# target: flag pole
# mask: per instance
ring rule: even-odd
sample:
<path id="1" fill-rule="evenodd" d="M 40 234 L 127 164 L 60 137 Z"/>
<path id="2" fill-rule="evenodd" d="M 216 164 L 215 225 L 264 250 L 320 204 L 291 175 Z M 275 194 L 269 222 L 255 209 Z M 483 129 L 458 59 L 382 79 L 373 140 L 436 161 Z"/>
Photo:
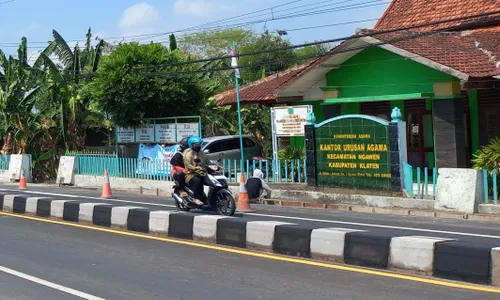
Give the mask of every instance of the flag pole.
<path id="1" fill-rule="evenodd" d="M 241 167 L 240 173 L 244 173 L 244 159 L 243 136 L 242 126 L 241 113 L 240 96 L 239 85 L 239 81 L 240 75 L 238 67 L 237 58 L 237 45 L 236 41 L 233 41 L 233 51 L 232 55 L 231 66 L 234 70 L 235 74 L 235 79 L 236 101 L 237 105 L 238 123 L 239 130 L 240 150 L 240 169 Z"/>

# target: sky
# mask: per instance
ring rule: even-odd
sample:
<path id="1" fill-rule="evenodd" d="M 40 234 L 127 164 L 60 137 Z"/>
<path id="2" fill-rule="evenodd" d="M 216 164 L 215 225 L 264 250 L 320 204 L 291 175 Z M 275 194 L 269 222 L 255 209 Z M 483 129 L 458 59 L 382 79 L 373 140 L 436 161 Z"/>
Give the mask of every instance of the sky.
<path id="1" fill-rule="evenodd" d="M 215 21 L 219 22 L 206 25 L 202 28 L 213 28 L 217 26 L 237 26 L 251 21 L 250 26 L 258 32 L 281 30 L 287 30 L 289 38 L 293 44 L 344 37 L 353 34 L 357 28 L 372 28 L 391 0 L 239 0 L 149 0 L 145 1 L 123 0 L 89 0 L 81 1 L 59 0 L 0 0 L 0 48 L 7 54 L 15 54 L 19 43 L 23 36 L 27 37 L 31 61 L 38 51 L 43 48 L 52 37 L 52 29 L 57 30 L 72 46 L 79 40 L 83 43 L 87 29 L 91 27 L 94 35 L 109 41 L 167 41 L 169 32 L 178 31 L 175 35 L 180 36 L 186 32 L 181 30 Z M 241 17 L 223 21 L 219 20 L 241 16 Z"/>

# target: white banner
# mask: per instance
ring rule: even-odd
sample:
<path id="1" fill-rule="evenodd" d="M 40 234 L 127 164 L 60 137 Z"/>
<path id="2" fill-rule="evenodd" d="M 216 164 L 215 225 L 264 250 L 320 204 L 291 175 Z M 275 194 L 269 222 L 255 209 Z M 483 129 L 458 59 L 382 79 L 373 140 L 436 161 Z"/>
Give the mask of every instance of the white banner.
<path id="1" fill-rule="evenodd" d="M 277 107 L 273 108 L 274 114 L 273 123 L 275 130 L 275 136 L 304 136 L 305 133 L 304 128 L 307 122 L 307 116 L 312 107 L 308 106 L 301 105 L 303 106 L 299 106 Z"/>

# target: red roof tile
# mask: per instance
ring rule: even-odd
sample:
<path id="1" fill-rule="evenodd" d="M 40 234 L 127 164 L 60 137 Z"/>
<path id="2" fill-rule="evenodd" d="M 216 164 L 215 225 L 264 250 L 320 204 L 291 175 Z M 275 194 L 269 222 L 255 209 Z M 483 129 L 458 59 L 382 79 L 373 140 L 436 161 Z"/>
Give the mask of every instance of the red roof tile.
<path id="1" fill-rule="evenodd" d="M 500 75 L 500 26 L 462 32 L 444 33 L 438 33 L 426 36 L 418 36 L 419 33 L 410 31 L 374 35 L 375 38 L 383 42 L 387 42 L 396 47 L 469 75 L 471 77 L 486 77 Z M 291 84 L 306 71 L 317 67 L 337 51 L 341 50 L 349 44 L 344 41 L 328 54 L 313 62 L 289 69 L 285 71 L 251 83 L 241 87 L 240 92 L 241 103 L 258 103 L 275 101 L 281 89 Z M 217 105 L 229 105 L 235 103 L 235 90 L 233 89 L 217 95 Z M 366 34 L 376 32 L 373 30 L 364 30 L 358 34 Z M 395 39 L 400 41 L 393 42 Z"/>
<path id="2" fill-rule="evenodd" d="M 390 41 L 396 39 L 407 39 L 391 43 L 394 46 L 407 51 L 467 74 L 472 77 L 481 77 L 494 76 L 500 74 L 500 54 L 500 26 L 491 28 L 465 32 L 447 33 L 442 33 L 425 36 L 419 36 L 411 38 L 418 33 L 412 32 L 403 32 L 378 35 L 374 36 L 381 41 Z"/>
<path id="3" fill-rule="evenodd" d="M 302 72 L 310 63 L 306 63 L 266 77 L 262 79 L 247 84 L 240 87 L 240 103 L 244 104 L 247 103 L 259 103 L 273 101 L 276 99 L 280 88 L 284 87 L 290 80 Z M 217 105 L 228 105 L 236 103 L 236 96 L 235 89 L 232 89 L 216 95 Z"/>
<path id="4" fill-rule="evenodd" d="M 500 0 L 393 0 L 373 29 L 380 30 L 385 30 L 406 27 L 440 21 L 482 14 L 484 13 L 500 11 Z M 465 21 L 457 21 L 444 23 L 430 27 L 420 28 L 418 30 L 438 29 L 467 23 L 475 20 L 467 20 Z M 498 14 L 494 16 L 498 19 Z"/>

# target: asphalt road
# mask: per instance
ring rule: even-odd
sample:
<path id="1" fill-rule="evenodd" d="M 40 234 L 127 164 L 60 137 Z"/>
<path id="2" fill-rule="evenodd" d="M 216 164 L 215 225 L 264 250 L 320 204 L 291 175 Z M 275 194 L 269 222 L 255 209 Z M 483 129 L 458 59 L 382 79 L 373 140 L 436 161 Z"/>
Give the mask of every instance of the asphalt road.
<path id="1" fill-rule="evenodd" d="M 357 229 L 395 236 L 422 235 L 464 240 L 496 247 L 500 247 L 500 228 L 497 223 L 465 220 L 432 218 L 428 217 L 408 216 L 381 214 L 348 212 L 329 210 L 281 207 L 265 205 L 252 205 L 257 211 L 256 213 L 238 214 L 236 216 L 250 220 L 276 220 L 294 223 L 314 228 L 327 227 L 340 227 Z M 176 210 L 173 199 L 165 197 L 149 196 L 123 192 L 113 192 L 115 199 L 106 200 L 100 199 L 100 190 L 31 186 L 27 192 L 21 192 L 12 186 L 0 185 L 0 192 L 17 193 L 29 193 L 33 196 L 49 196 L 59 199 L 69 199 L 88 202 L 106 202 L 116 205 L 131 205 L 145 207 L 154 210 Z M 211 213 L 212 212 L 192 211 L 197 214 Z"/>
<path id="2" fill-rule="evenodd" d="M 102 299 L 136 300 L 141 299 L 170 299 L 174 300 L 203 299 L 233 300 L 238 299 L 336 299 L 379 300 L 396 299 L 400 300 L 477 299 L 487 300 L 500 299 L 498 294 L 446 287 L 407 280 L 344 271 L 245 255 L 118 234 L 6 216 L 1 216 L 0 224 L 0 268 L 7 268 Z M 0 271 L 0 299 L 83 299 Z"/>
<path id="3" fill-rule="evenodd" d="M 82 298 L 76 296 L 70 295 L 63 292 L 28 281 L 24 279 L 0 272 L 0 299 L 5 300 L 18 300 L 39 299 L 62 300 L 77 300 Z"/>

